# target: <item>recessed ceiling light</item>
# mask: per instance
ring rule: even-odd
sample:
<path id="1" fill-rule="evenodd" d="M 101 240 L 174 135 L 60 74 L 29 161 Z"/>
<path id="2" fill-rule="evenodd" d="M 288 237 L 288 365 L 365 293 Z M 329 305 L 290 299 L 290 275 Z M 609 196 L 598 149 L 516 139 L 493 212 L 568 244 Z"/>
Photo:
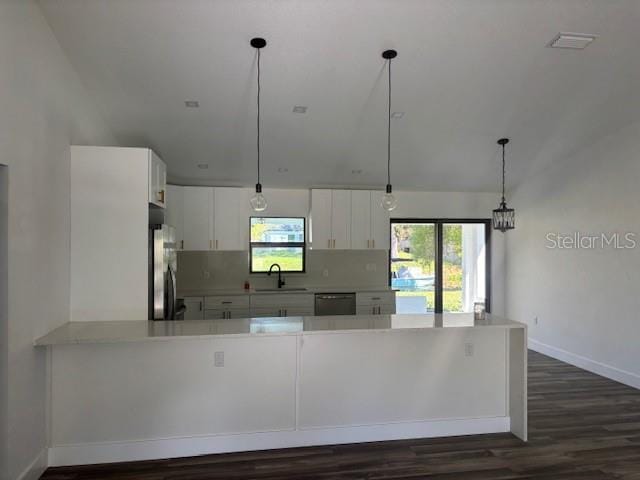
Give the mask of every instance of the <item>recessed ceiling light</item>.
<path id="1" fill-rule="evenodd" d="M 547 45 L 552 48 L 577 49 L 584 49 L 598 37 L 596 35 L 575 33 L 563 33 L 561 32 Z"/>
<path id="2" fill-rule="evenodd" d="M 306 106 L 301 106 L 297 105 L 293 107 L 293 113 L 298 113 L 302 114 L 306 113 L 308 107 Z"/>
<path id="3" fill-rule="evenodd" d="M 192 100 L 188 100 L 184 102 L 186 107 L 189 108 L 199 108 L 199 102 L 197 101 Z"/>
<path id="4" fill-rule="evenodd" d="M 406 112 L 392 112 L 391 114 L 391 118 L 395 119 L 399 119 L 403 117 L 405 113 Z"/>
<path id="5" fill-rule="evenodd" d="M 288 168 L 284 167 L 281 167 L 276 170 L 280 173 L 284 173 L 288 172 Z"/>
<path id="6" fill-rule="evenodd" d="M 209 165 L 207 164 L 199 164 L 197 165 L 199 169 L 208 169 L 209 167 Z"/>
<path id="7" fill-rule="evenodd" d="M 362 169 L 355 169 L 350 173 L 355 174 L 360 174 L 362 173 Z"/>

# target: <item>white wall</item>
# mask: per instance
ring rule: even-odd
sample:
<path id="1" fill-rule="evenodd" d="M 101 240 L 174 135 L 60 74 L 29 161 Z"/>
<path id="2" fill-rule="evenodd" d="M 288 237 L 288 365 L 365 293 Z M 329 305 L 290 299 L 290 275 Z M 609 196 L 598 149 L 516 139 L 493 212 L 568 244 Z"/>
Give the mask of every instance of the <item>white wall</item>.
<path id="1" fill-rule="evenodd" d="M 39 456 L 47 445 L 46 405 L 47 401 L 45 352 L 32 346 L 33 339 L 69 320 L 69 144 L 74 143 L 113 143 L 113 139 L 95 109 L 35 3 L 24 0 L 5 0 L 0 3 L 0 147 L 0 163 L 8 165 L 9 199 L 8 246 L 9 250 L 8 345 L 9 364 L 8 385 L 1 388 L 8 393 L 8 428 L 9 432 L 8 463 L 3 470 L 1 478 L 15 479 L 34 464 L 36 473 L 44 458 Z"/>
<path id="2" fill-rule="evenodd" d="M 560 161 L 523 184 L 509 198 L 509 202 L 516 210 L 517 229 L 507 234 L 507 315 L 512 319 L 528 323 L 532 347 L 583 367 L 602 373 L 640 388 L 640 296 L 637 289 L 640 284 L 640 192 L 640 123 L 636 123 L 584 149 L 572 157 Z M 615 250 L 610 247 L 593 250 L 548 249 L 546 235 L 550 233 L 574 233 L 590 234 L 635 232 L 638 244 L 635 249 Z M 532 321 L 536 315 L 538 319 L 537 325 Z"/>

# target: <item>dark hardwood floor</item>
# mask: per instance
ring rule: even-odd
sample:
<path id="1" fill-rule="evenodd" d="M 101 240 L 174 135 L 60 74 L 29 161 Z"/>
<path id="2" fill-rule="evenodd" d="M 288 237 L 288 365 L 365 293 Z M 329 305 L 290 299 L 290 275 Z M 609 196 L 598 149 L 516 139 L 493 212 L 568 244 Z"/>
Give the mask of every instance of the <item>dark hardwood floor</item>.
<path id="1" fill-rule="evenodd" d="M 640 391 L 533 352 L 529 352 L 529 442 L 525 444 L 509 434 L 500 434 L 306 448 L 204 456 L 167 460 L 88 466 L 51 468 L 41 477 L 46 480 L 131 479 L 151 480 L 226 479 L 242 480 L 253 479 L 344 480 L 435 479 L 439 480 L 536 479 L 580 480 L 613 479 L 640 480 Z"/>

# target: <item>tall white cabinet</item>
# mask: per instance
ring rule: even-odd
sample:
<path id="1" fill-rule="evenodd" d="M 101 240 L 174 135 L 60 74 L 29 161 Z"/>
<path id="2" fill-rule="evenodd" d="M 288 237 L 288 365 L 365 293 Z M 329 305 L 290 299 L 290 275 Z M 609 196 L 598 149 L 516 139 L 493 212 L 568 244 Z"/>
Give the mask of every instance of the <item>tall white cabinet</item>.
<path id="1" fill-rule="evenodd" d="M 75 321 L 124 320 L 146 320 L 148 308 L 148 232 L 150 203 L 156 209 L 160 199 L 155 193 L 167 190 L 163 182 L 164 174 L 159 176 L 152 167 L 162 161 L 151 150 L 144 148 L 135 148 L 71 146 L 71 217 L 70 252 L 71 262 L 70 289 L 71 319 Z"/>

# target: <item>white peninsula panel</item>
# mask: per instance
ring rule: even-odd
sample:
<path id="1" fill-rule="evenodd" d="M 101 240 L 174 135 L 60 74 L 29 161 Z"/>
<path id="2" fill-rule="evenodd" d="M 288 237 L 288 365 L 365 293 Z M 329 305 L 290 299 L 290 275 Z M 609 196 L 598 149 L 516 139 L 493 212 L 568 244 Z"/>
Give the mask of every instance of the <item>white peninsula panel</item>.
<path id="1" fill-rule="evenodd" d="M 304 337 L 300 355 L 298 428 L 337 427 L 449 419 L 470 419 L 507 416 L 506 365 L 506 338 L 504 330 L 451 329 L 436 331 L 374 331 L 308 335 Z"/>
<path id="2" fill-rule="evenodd" d="M 124 343 L 97 345 L 68 345 L 55 348 L 52 354 L 52 445 L 87 445 L 106 442 L 124 442 L 137 440 L 283 430 L 295 428 L 296 336 L 270 336 L 259 338 L 210 338 L 138 343 Z M 224 352 L 224 366 L 215 366 L 216 352 Z"/>

